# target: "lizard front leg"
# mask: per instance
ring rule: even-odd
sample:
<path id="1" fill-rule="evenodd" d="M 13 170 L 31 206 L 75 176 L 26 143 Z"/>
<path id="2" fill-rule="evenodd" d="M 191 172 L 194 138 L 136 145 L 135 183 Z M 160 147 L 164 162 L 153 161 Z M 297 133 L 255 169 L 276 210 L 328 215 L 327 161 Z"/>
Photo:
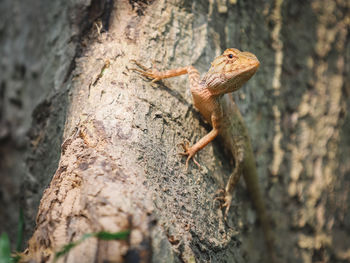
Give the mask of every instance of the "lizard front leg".
<path id="1" fill-rule="evenodd" d="M 192 66 L 187 66 L 169 70 L 163 71 L 159 71 L 155 68 L 154 64 L 151 69 L 147 69 L 146 67 L 139 63 L 135 60 L 131 60 L 142 70 L 135 68 L 130 69 L 138 72 L 144 76 L 148 77 L 148 78 L 152 79 L 152 82 L 156 82 L 163 79 L 174 77 L 187 74 L 189 75 L 189 78 L 191 87 L 199 85 L 199 81 L 200 77 L 198 70 Z"/>
<path id="2" fill-rule="evenodd" d="M 186 171 L 188 168 L 188 164 L 190 159 L 192 159 L 194 155 L 217 137 L 220 131 L 221 127 L 221 123 L 223 116 L 222 108 L 221 108 L 220 104 L 216 103 L 212 103 L 216 106 L 211 115 L 210 120 L 212 126 L 212 130 L 198 141 L 193 146 L 189 147 L 188 143 L 184 143 L 180 145 L 182 145 L 184 149 L 184 153 L 181 153 L 181 155 L 188 156 L 186 162 Z M 193 159 L 194 162 L 200 167 L 199 163 Z"/>
<path id="3" fill-rule="evenodd" d="M 161 72 L 154 67 L 152 69 L 148 69 L 136 61 L 133 62 L 143 70 L 133 68 L 132 70 L 136 71 L 149 78 L 154 82 L 164 79 L 182 75 L 187 74 L 189 75 L 191 93 L 200 91 L 200 85 L 199 81 L 200 79 L 199 72 L 192 66 L 188 66 Z M 188 168 L 188 164 L 191 159 L 200 167 L 199 163 L 193 158 L 196 153 L 203 148 L 209 143 L 216 138 L 219 133 L 219 122 L 222 118 L 222 111 L 221 107 L 218 103 L 214 103 L 215 105 L 215 109 L 211 115 L 211 122 L 213 129 L 196 143 L 190 147 L 188 141 L 186 141 L 180 144 L 184 150 L 180 155 L 187 156 L 186 165 L 186 171 Z"/>
<path id="4" fill-rule="evenodd" d="M 188 164 L 190 159 L 193 159 L 194 163 L 195 162 L 198 167 L 200 167 L 200 164 L 193 158 L 196 153 L 200 150 L 202 149 L 209 143 L 216 138 L 218 134 L 218 130 L 217 128 L 213 128 L 208 134 L 203 137 L 196 143 L 193 146 L 189 147 L 189 144 L 190 143 L 186 142 L 179 144 L 183 147 L 184 151 L 183 153 L 179 153 L 184 156 L 188 156 L 186 162 L 186 171 L 188 168 Z"/>

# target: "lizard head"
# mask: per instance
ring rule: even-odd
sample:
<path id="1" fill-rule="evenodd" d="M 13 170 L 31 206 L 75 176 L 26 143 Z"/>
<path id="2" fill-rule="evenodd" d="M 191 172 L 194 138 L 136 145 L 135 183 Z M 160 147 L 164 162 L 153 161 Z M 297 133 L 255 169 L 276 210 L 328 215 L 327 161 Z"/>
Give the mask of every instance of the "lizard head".
<path id="1" fill-rule="evenodd" d="M 226 93 L 232 92 L 238 89 L 255 74 L 260 64 L 256 56 L 249 52 L 242 52 L 237 49 L 231 48 L 230 49 L 226 49 L 222 55 L 218 57 L 211 63 L 211 67 L 204 77 L 202 82 L 214 95 L 218 95 Z"/>

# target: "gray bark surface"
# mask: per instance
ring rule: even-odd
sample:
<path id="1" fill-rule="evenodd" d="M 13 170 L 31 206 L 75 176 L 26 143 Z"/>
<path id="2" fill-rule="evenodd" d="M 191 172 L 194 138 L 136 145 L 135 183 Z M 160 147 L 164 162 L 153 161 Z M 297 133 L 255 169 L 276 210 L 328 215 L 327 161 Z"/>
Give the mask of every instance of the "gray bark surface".
<path id="1" fill-rule="evenodd" d="M 30 10 L 21 1 L 4 1 L 0 6 L 5 19 L 0 26 L 1 60 L 0 96 L 1 149 L 1 173 L 7 183 L 1 188 L 0 207 L 6 207 L 21 195 L 28 223 L 34 216 L 40 199 L 34 232 L 31 237 L 25 259 L 33 259 L 38 262 L 52 260 L 54 251 L 84 234 L 103 230 L 114 232 L 130 228 L 131 234 L 127 241 L 105 241 L 89 239 L 71 251 L 61 262 L 130 261 L 138 257 L 142 262 L 260 262 L 264 259 L 268 262 L 261 230 L 243 181 L 237 186 L 227 225 L 223 219 L 223 212 L 214 200 L 215 193 L 224 186 L 233 168 L 218 142 L 211 143 L 196 156 L 203 169 L 193 164 L 185 172 L 184 161 L 176 154 L 180 149 L 176 145 L 186 139 L 196 143 L 210 128 L 192 106 L 186 77 L 180 77 L 153 84 L 131 70 L 133 58 L 149 67 L 155 59 L 158 69 L 169 69 L 192 64 L 203 73 L 207 71 L 212 60 L 226 48 L 233 47 L 255 53 L 261 62 L 260 70 L 235 96 L 250 133 L 255 154 L 261 187 L 273 224 L 277 254 L 281 262 L 345 262 L 350 260 L 349 175 L 350 171 L 349 80 L 350 73 L 349 6 L 347 1 L 313 1 L 309 3 L 281 0 L 268 2 L 254 1 L 115 1 L 110 18 L 108 32 L 99 32 L 97 18 L 108 12 L 110 1 L 72 1 L 64 4 L 35 0 Z M 15 210 L 6 208 L 0 222 L 8 215 L 12 216 L 7 226 L 15 226 Z M 8 185 L 18 189 L 21 183 L 23 191 L 11 195 Z M 26 146 L 25 134 L 29 135 L 30 145 Z M 10 27 L 12 17 L 18 17 Z"/>

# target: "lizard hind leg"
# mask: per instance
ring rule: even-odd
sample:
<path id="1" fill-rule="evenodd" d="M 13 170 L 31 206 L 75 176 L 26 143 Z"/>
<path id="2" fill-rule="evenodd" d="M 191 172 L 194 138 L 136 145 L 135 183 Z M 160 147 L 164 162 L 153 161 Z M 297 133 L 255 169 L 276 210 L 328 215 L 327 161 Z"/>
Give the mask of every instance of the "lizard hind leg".
<path id="1" fill-rule="evenodd" d="M 225 211 L 224 216 L 225 220 L 227 220 L 227 218 L 229 210 L 233 196 L 234 189 L 239 180 L 242 173 L 242 169 L 244 157 L 244 145 L 239 142 L 243 141 L 239 139 L 235 141 L 236 148 L 234 152 L 235 163 L 235 167 L 233 172 L 230 176 L 225 188 L 224 195 L 223 199 L 224 201 L 223 207 L 225 207 Z"/>
<path id="2" fill-rule="evenodd" d="M 236 185 L 239 180 L 241 173 L 239 167 L 236 167 L 230 177 L 226 185 L 224 192 L 224 197 L 222 198 L 224 202 L 225 203 L 221 206 L 224 207 L 225 207 L 225 211 L 224 216 L 225 220 L 227 220 L 228 213 L 230 208 L 233 196 L 234 189 Z"/>

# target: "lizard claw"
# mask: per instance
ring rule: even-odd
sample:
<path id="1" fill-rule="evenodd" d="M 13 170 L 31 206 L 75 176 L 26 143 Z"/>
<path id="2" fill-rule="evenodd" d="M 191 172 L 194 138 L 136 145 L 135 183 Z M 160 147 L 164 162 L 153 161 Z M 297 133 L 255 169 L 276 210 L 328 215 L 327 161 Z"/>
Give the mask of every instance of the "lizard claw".
<path id="1" fill-rule="evenodd" d="M 232 199 L 232 193 L 231 195 L 226 192 L 225 189 L 221 189 L 217 191 L 215 195 L 217 195 L 214 199 L 214 201 L 219 201 L 224 203 L 220 205 L 221 208 L 225 208 L 224 217 L 225 221 L 227 221 L 227 218 L 228 214 Z"/>
<path id="2" fill-rule="evenodd" d="M 177 144 L 183 147 L 184 152 L 181 152 L 177 154 L 184 156 L 187 156 L 186 165 L 186 172 L 188 169 L 189 161 L 192 159 L 194 163 L 199 167 L 197 168 L 201 168 L 200 164 L 194 159 L 194 156 L 197 151 L 196 151 L 191 147 L 189 146 L 190 144 L 188 140 L 185 140 L 184 142 Z"/>
<path id="3" fill-rule="evenodd" d="M 137 61 L 133 59 L 129 60 L 132 62 L 144 71 L 150 70 L 142 64 Z M 132 70 L 141 71 L 138 69 L 133 69 L 132 67 Z"/>
<path id="4" fill-rule="evenodd" d="M 224 189 L 220 189 L 216 191 L 214 200 L 217 200 L 222 201 L 224 199 L 225 191 Z"/>
<path id="5" fill-rule="evenodd" d="M 231 205 L 232 198 L 232 195 L 228 195 L 226 192 L 224 199 L 224 201 L 225 201 L 223 205 L 222 205 L 225 209 L 224 218 L 226 222 L 227 220 L 228 213 Z"/>
<path id="6" fill-rule="evenodd" d="M 139 73 L 144 76 L 148 77 L 148 78 L 152 79 L 152 83 L 159 81 L 161 79 L 159 76 L 160 72 L 155 68 L 155 63 L 153 60 L 152 64 L 152 68 L 150 69 L 146 67 L 137 61 L 135 60 L 131 60 L 133 63 L 137 65 L 137 66 L 142 69 L 134 68 L 130 68 L 130 69 Z"/>

